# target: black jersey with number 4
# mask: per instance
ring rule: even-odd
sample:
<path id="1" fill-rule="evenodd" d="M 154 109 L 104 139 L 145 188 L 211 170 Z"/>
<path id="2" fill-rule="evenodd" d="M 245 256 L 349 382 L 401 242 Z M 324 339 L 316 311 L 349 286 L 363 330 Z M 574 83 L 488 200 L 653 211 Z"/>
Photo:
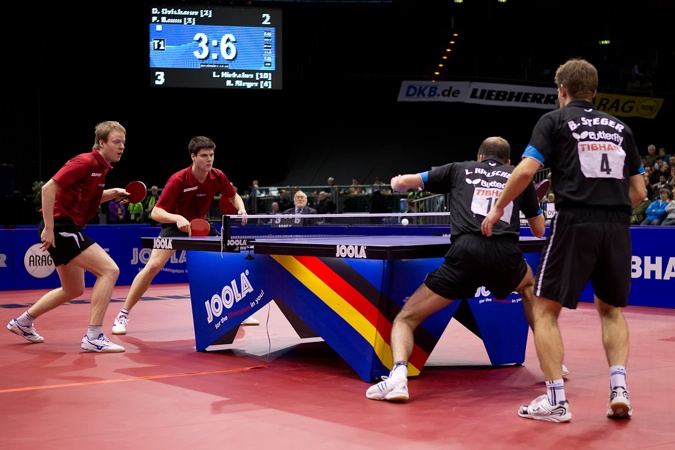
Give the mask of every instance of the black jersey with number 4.
<path id="1" fill-rule="evenodd" d="M 450 163 L 430 170 L 425 185 L 426 190 L 439 194 L 450 193 L 449 208 L 451 216 L 451 236 L 457 236 L 463 234 L 476 234 L 481 235 L 481 223 L 502 191 L 514 168 L 513 166 L 507 165 L 497 158 L 490 157 L 481 162 L 475 161 Z M 533 183 L 527 189 L 504 208 L 504 214 L 499 222 L 493 226 L 493 234 L 499 236 L 511 236 L 517 241 L 520 234 L 520 214 L 521 209 L 526 218 L 531 218 L 540 214 L 540 208 Z"/>
<path id="2" fill-rule="evenodd" d="M 629 195 L 629 178 L 642 172 L 640 156 L 631 129 L 621 121 L 610 115 L 596 109 L 591 102 L 574 100 L 563 108 L 544 114 L 537 123 L 523 157 L 532 157 L 551 169 L 551 181 L 557 209 L 568 207 L 585 207 L 624 210 L 628 215 L 631 211 L 631 201 Z"/>

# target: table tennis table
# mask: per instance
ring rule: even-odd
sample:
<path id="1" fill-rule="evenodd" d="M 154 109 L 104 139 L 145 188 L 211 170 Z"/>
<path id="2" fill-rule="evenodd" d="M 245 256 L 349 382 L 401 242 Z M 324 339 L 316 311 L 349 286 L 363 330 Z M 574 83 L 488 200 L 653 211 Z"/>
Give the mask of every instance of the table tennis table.
<path id="1" fill-rule="evenodd" d="M 244 235 L 242 230 L 228 230 L 227 237 L 142 238 L 143 248 L 185 250 L 197 351 L 205 351 L 213 345 L 231 344 L 242 321 L 272 301 L 276 303 L 301 338 L 321 338 L 353 368 L 362 380 L 370 382 L 388 374 L 393 364 L 390 346 L 391 326 L 396 315 L 427 274 L 441 264 L 450 244 L 447 226 L 411 228 L 378 226 L 374 227 L 351 227 L 347 234 L 324 236 L 322 227 L 305 227 L 300 236 L 297 229 L 285 236 Z M 409 376 L 419 375 L 430 354 L 453 317 L 482 340 L 492 365 L 523 364 L 528 332 L 519 294 L 514 293 L 506 299 L 496 300 L 482 287 L 473 298 L 458 300 L 428 318 L 415 332 L 415 347 L 409 362 Z M 521 236 L 520 244 L 530 265 L 536 267 L 545 240 Z"/>

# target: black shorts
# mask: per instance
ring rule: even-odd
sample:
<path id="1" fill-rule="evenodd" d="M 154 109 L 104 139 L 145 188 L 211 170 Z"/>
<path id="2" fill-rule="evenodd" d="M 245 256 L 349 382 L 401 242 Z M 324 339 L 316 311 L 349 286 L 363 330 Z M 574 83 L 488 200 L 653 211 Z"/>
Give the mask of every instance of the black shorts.
<path id="1" fill-rule="evenodd" d="M 535 295 L 545 297 L 556 301 L 566 308 L 573 309 L 577 307 L 581 293 L 589 280 L 596 295 L 604 302 L 616 307 L 624 307 L 628 304 L 631 282 L 631 268 L 632 250 L 629 217 L 625 212 L 587 209 L 561 209 L 553 220 L 546 244 L 543 250 L 535 279 Z"/>
<path id="2" fill-rule="evenodd" d="M 177 227 L 175 223 L 170 224 L 162 224 L 160 232 L 159 237 L 187 237 L 188 233 L 183 232 Z M 209 236 L 219 236 L 219 234 L 212 224 L 210 226 Z"/>
<path id="3" fill-rule="evenodd" d="M 455 237 L 442 265 L 434 271 L 428 274 L 424 281 L 425 285 L 435 293 L 447 299 L 455 300 L 475 297 L 476 291 L 483 286 L 492 292 L 496 299 L 503 299 L 510 295 L 526 275 L 528 266 L 523 254 L 518 245 L 511 237 L 488 237 L 476 235 L 464 235 Z"/>
<path id="4" fill-rule="evenodd" d="M 55 266 L 64 265 L 68 263 L 96 242 L 84 233 L 82 228 L 74 224 L 70 218 L 56 218 L 54 221 L 54 245 L 50 246 L 47 250 L 51 257 Z M 42 231 L 44 230 L 44 220 L 40 221 L 38 229 L 38 236 L 41 238 Z"/>

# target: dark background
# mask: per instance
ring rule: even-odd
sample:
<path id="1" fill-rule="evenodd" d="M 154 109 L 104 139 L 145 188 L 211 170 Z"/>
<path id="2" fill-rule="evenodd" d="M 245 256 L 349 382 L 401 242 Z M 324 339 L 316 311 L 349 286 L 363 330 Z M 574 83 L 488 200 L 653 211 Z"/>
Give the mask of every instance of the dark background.
<path id="1" fill-rule="evenodd" d="M 623 118 L 634 130 L 641 152 L 651 143 L 674 152 L 672 136 L 674 83 L 672 20 L 675 2 L 663 0 L 510 0 L 504 5 L 494 0 L 436 1 L 394 0 L 390 2 L 252 2 L 252 6 L 272 6 L 283 10 L 283 91 L 266 91 L 151 88 L 149 83 L 148 30 L 150 1 L 94 2 L 78 7 L 56 2 L 30 7 L 3 27 L 2 120 L 1 163 L 13 165 L 13 196 L 30 196 L 33 181 L 46 181 L 72 156 L 92 149 L 95 125 L 102 120 L 118 120 L 128 129 L 125 155 L 108 176 L 108 185 L 120 186 L 134 178 L 162 187 L 169 175 L 191 163 L 186 149 L 190 137 L 203 133 L 217 142 L 216 163 L 244 194 L 254 178 L 262 185 L 323 185 L 329 175 L 339 184 L 350 184 L 352 175 L 369 184 L 379 175 L 385 181 L 397 173 L 421 171 L 450 161 L 474 159 L 479 143 L 489 135 L 500 135 L 511 141 L 513 162 L 517 161 L 542 110 L 441 103 L 396 102 L 401 80 L 428 80 L 451 33 L 460 32 L 454 52 L 439 79 L 551 85 L 555 68 L 570 57 L 585 57 L 600 68 L 602 91 L 622 92 L 632 65 L 642 59 L 654 74 L 655 96 L 667 98 L 658 119 Z M 174 5 L 246 6 L 246 1 L 199 2 L 185 1 Z M 602 38 L 612 39 L 609 47 L 596 44 Z"/>

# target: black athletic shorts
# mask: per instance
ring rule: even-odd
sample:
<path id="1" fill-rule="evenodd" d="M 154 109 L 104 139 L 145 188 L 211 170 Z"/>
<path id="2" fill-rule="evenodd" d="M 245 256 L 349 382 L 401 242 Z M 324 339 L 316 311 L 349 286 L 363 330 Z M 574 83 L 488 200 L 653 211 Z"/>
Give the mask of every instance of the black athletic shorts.
<path id="1" fill-rule="evenodd" d="M 589 280 L 595 293 L 603 302 L 618 307 L 624 307 L 628 304 L 631 282 L 631 269 L 632 249 L 630 229 L 630 218 L 627 212 L 577 208 L 571 209 L 562 208 L 553 220 L 535 277 L 535 295 L 557 301 L 566 308 L 573 309 L 577 307 L 581 293 Z"/>
<path id="2" fill-rule="evenodd" d="M 512 237 L 488 237 L 480 235 L 463 235 L 458 237 L 453 237 L 451 246 L 442 265 L 427 275 L 424 281 L 425 285 L 435 293 L 447 299 L 455 300 L 475 297 L 476 291 L 482 286 L 490 290 L 496 299 L 503 299 L 510 295 L 526 275 L 528 266 L 523 254 Z"/>
<path id="3" fill-rule="evenodd" d="M 82 228 L 74 224 L 72 220 L 68 218 L 55 218 L 54 223 L 54 245 L 50 246 L 47 250 L 51 257 L 55 266 L 64 265 L 68 263 L 96 242 L 84 233 Z M 38 229 L 38 235 L 40 239 L 44 226 L 44 220 L 40 221 Z"/>
<path id="4" fill-rule="evenodd" d="M 161 230 L 159 236 L 162 237 L 187 237 L 188 233 L 183 232 L 177 227 L 175 223 L 169 224 L 161 224 Z M 210 226 L 209 236 L 219 236 L 219 234 L 212 224 Z"/>

